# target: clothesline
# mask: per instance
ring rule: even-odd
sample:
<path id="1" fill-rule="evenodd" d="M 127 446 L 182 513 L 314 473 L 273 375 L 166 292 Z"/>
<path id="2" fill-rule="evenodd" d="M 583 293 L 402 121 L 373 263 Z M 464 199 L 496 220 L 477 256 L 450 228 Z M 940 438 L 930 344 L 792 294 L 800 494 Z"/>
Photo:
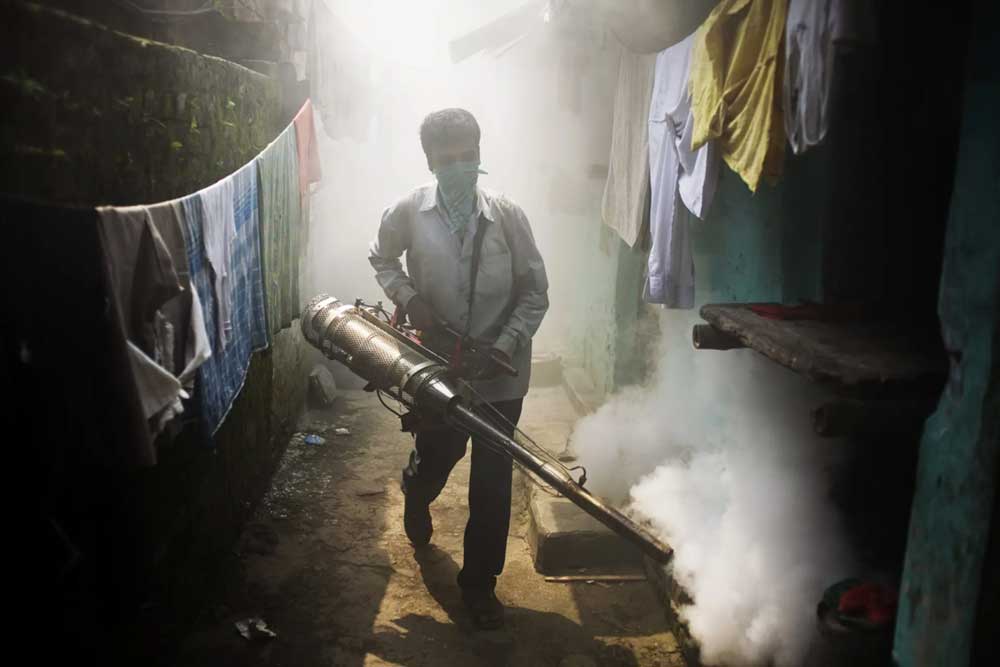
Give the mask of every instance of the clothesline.
<path id="1" fill-rule="evenodd" d="M 106 308 L 91 308 L 91 324 L 81 320 L 80 327 L 113 333 L 89 340 L 87 354 L 113 360 L 82 378 L 84 384 L 117 386 L 130 399 L 117 402 L 113 411 L 128 433 L 115 436 L 119 446 L 132 448 L 126 458 L 142 466 L 156 463 L 155 439 L 165 429 L 179 430 L 177 414 L 196 419 L 205 435 L 213 436 L 230 410 L 245 381 L 252 353 L 270 345 L 272 335 L 290 324 L 300 310 L 299 269 L 303 241 L 307 236 L 309 186 L 321 178 L 310 103 L 308 99 L 296 116 L 263 151 L 233 173 L 196 192 L 170 201 L 127 207 L 100 206 L 95 209 L 61 209 L 24 203 L 7 206 L 16 222 L 50 220 L 56 233 L 45 239 L 37 229 L 15 227 L 14 244 L 20 238 L 26 249 L 71 238 L 87 239 L 96 246 L 96 258 L 70 263 L 84 284 L 87 274 L 98 274 Z M 23 348 L 32 350 L 23 369 L 29 378 L 43 372 L 44 360 L 55 360 L 63 353 L 39 324 L 49 317 L 43 306 L 27 298 L 14 303 L 15 332 Z M 64 222 L 72 220 L 76 235 L 66 234 Z"/>

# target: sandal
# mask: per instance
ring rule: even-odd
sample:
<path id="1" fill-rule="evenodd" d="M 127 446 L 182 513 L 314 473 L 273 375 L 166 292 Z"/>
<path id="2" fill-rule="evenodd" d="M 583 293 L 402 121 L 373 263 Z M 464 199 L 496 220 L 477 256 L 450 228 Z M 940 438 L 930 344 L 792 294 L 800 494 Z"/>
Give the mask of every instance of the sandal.
<path id="1" fill-rule="evenodd" d="M 480 630 L 494 630 L 503 627 L 504 621 L 504 608 L 492 590 L 481 590 L 471 589 L 462 591 L 463 600 L 475 624 Z"/>

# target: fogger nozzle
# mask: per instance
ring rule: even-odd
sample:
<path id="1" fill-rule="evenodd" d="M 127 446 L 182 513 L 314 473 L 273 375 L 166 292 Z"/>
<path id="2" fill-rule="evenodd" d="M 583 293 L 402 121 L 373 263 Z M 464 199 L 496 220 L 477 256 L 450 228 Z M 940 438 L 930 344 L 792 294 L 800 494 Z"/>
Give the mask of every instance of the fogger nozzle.
<path id="1" fill-rule="evenodd" d="M 580 486 L 564 468 L 547 460 L 498 428 L 478 407 L 466 404 L 448 375 L 445 361 L 364 309 L 342 303 L 333 297 L 321 295 L 314 298 L 303 311 L 300 324 L 306 340 L 329 357 L 343 363 L 378 389 L 392 392 L 420 410 L 441 417 L 454 427 L 483 438 L 508 453 L 515 462 L 554 488 L 586 512 L 638 546 L 642 551 L 659 562 L 667 562 L 672 554 L 671 549 L 648 531 Z"/>

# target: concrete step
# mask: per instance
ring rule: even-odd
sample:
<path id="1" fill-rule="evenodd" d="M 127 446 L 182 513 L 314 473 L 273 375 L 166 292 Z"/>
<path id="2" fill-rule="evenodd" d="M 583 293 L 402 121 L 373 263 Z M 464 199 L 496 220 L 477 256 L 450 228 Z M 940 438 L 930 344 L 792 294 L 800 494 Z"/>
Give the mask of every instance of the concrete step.
<path id="1" fill-rule="evenodd" d="M 529 522 L 526 538 L 532 551 L 536 570 L 551 577 L 567 574 L 644 574 L 665 609 L 669 627 L 677 640 L 680 651 L 689 667 L 701 667 L 699 647 L 679 614 L 680 607 L 692 603 L 689 595 L 672 576 L 672 565 L 664 567 L 645 556 L 635 547 L 562 497 L 553 497 L 533 484 L 527 483 Z M 604 397 L 596 389 L 584 369 L 563 365 L 562 382 L 566 398 L 545 394 L 546 421 L 550 421 L 555 407 L 567 399 L 579 417 L 590 414 L 600 406 Z M 568 431 L 558 430 L 538 439 L 538 443 L 555 455 L 562 457 L 573 454 L 568 447 Z"/>
<path id="2" fill-rule="evenodd" d="M 643 574 L 642 554 L 638 549 L 580 509 L 566 498 L 553 496 L 541 489 L 533 488 L 529 504 L 530 523 L 527 538 L 533 553 L 536 571 L 546 575 L 562 575 L 583 572 L 591 574 Z"/>
<path id="3" fill-rule="evenodd" d="M 591 574 L 643 574 L 642 557 L 639 550 L 563 497 L 553 496 L 551 489 L 542 489 L 529 482 L 526 487 L 529 522 L 526 538 L 532 551 L 536 570 L 544 575 Z M 574 419 L 596 408 L 601 400 L 582 369 L 559 365 L 563 384 L 561 388 L 534 388 L 528 395 L 528 418 L 523 425 L 536 442 L 554 456 L 561 457 L 567 455 L 566 444 Z"/>
<path id="4" fill-rule="evenodd" d="M 589 414 L 595 411 L 603 401 L 603 395 L 596 387 L 585 370 L 576 366 L 565 366 L 562 373 L 563 383 L 568 398 L 580 415 Z"/>

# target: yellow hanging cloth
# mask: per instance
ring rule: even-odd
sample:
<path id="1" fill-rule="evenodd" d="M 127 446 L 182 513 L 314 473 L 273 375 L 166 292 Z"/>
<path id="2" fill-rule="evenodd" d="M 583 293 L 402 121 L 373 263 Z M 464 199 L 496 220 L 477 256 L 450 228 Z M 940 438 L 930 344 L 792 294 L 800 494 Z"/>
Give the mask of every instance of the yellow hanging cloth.
<path id="1" fill-rule="evenodd" d="M 788 0 L 722 0 L 698 30 L 693 49 L 690 79 L 694 124 L 692 151 L 711 139 L 717 139 L 725 162 L 755 191 L 762 177 L 772 184 L 776 182 L 782 171 L 785 147 L 783 115 L 781 107 L 781 89 L 784 59 L 784 34 Z"/>

